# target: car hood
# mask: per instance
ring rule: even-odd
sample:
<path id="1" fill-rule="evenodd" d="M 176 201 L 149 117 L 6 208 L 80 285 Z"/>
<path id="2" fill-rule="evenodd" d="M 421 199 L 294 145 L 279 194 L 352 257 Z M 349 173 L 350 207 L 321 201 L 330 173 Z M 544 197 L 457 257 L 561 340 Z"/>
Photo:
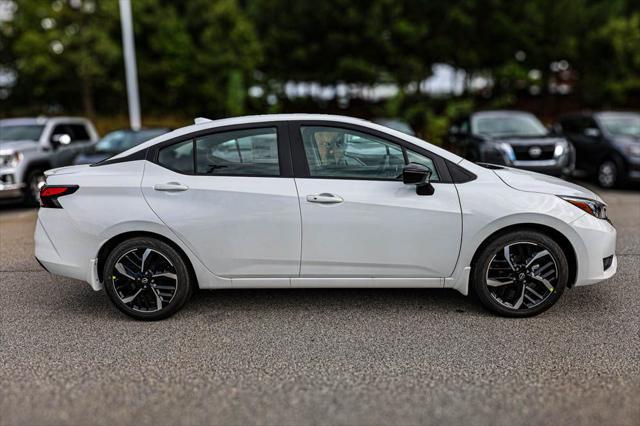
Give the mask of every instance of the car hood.
<path id="1" fill-rule="evenodd" d="M 543 193 L 558 195 L 572 196 L 597 200 L 603 202 L 597 194 L 590 190 L 580 186 L 555 177 L 519 169 L 504 167 L 492 169 L 496 174 L 504 183 L 513 188 L 521 191 Z"/>
<path id="2" fill-rule="evenodd" d="M 0 150 L 4 151 L 6 150 L 8 151 L 21 152 L 33 150 L 38 150 L 38 142 L 29 140 L 13 140 L 11 141 L 0 141 Z"/>

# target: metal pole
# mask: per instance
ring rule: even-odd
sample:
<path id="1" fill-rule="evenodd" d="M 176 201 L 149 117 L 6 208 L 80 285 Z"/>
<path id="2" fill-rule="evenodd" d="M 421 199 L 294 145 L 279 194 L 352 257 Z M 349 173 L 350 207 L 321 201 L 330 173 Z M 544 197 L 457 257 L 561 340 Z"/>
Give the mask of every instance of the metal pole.
<path id="1" fill-rule="evenodd" d="M 130 0 L 119 0 L 122 34 L 122 38 L 126 77 L 128 105 L 131 130 L 139 130 L 141 127 L 141 121 L 139 95 L 138 88 L 136 58 L 134 40 L 132 17 Z"/>

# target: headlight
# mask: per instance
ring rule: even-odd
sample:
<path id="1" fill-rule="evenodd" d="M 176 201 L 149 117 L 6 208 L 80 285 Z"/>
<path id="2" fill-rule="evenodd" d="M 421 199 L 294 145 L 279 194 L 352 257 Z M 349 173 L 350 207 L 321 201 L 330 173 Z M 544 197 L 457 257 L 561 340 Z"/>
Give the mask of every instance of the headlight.
<path id="1" fill-rule="evenodd" d="M 501 152 L 505 154 L 508 160 L 512 162 L 516 159 L 514 151 L 511 145 L 503 142 L 503 143 L 498 144 L 498 147 Z"/>
<path id="2" fill-rule="evenodd" d="M 20 152 L 14 152 L 0 151 L 0 167 L 4 167 L 13 168 L 17 167 L 22 160 L 23 156 Z"/>
<path id="3" fill-rule="evenodd" d="M 636 144 L 638 145 L 628 145 L 625 149 L 627 153 L 631 156 L 638 157 L 640 157 L 640 144 Z"/>
<path id="4" fill-rule="evenodd" d="M 606 209 L 606 204 L 595 200 L 577 197 L 563 196 L 559 196 L 564 200 L 570 203 L 593 216 L 600 219 L 608 220 Z"/>
<path id="5" fill-rule="evenodd" d="M 566 152 L 567 148 L 566 144 L 562 143 L 557 143 L 554 150 L 554 157 L 559 157 L 563 155 Z"/>

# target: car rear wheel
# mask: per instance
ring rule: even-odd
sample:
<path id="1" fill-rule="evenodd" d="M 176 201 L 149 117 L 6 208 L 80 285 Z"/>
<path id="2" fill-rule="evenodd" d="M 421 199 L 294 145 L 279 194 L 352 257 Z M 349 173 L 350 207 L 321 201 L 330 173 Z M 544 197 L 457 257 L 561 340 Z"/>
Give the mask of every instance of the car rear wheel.
<path id="1" fill-rule="evenodd" d="M 104 269 L 104 278 L 106 291 L 111 300 L 117 308 L 126 314 L 138 320 L 157 320 L 167 318 L 181 309 L 192 293 L 192 286 L 189 271 L 184 259 L 174 248 L 162 241 L 153 238 L 139 237 L 124 241 L 114 248 L 107 258 Z"/>
<path id="2" fill-rule="evenodd" d="M 38 169 L 32 170 L 27 174 L 26 183 L 24 189 L 24 203 L 30 206 L 35 206 L 39 205 L 40 201 L 40 190 L 44 185 L 46 181 L 45 175 L 43 170 Z"/>
<path id="3" fill-rule="evenodd" d="M 562 294 L 568 282 L 569 268 L 565 254 L 557 243 L 547 235 L 534 231 L 517 231 L 500 236 L 483 249 L 474 265 L 472 275 L 472 287 L 482 304 L 491 311 L 503 316 L 516 317 L 526 317 L 536 315 L 548 309 L 555 304 Z"/>

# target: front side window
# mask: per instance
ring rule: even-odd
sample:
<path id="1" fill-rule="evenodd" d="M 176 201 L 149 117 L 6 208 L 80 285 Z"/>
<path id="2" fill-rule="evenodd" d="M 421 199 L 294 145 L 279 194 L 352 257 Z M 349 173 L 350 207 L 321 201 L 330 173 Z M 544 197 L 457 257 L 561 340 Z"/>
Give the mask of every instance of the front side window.
<path id="1" fill-rule="evenodd" d="M 355 178 L 377 180 L 391 180 L 400 179 L 405 165 L 405 156 L 402 147 L 394 143 L 357 131 L 331 127 L 317 126 L 302 126 L 301 131 L 306 156 L 311 177 L 340 178 Z M 428 158 L 415 153 L 411 153 L 417 161 L 408 160 L 425 164 L 433 170 L 433 176 L 437 179 L 433 162 Z"/>
<path id="2" fill-rule="evenodd" d="M 432 174 L 431 173 L 430 181 L 437 182 L 439 179 L 433 160 L 423 155 L 414 152 L 407 149 L 407 158 L 409 163 L 417 163 L 422 165 L 426 167 L 431 170 Z"/>

